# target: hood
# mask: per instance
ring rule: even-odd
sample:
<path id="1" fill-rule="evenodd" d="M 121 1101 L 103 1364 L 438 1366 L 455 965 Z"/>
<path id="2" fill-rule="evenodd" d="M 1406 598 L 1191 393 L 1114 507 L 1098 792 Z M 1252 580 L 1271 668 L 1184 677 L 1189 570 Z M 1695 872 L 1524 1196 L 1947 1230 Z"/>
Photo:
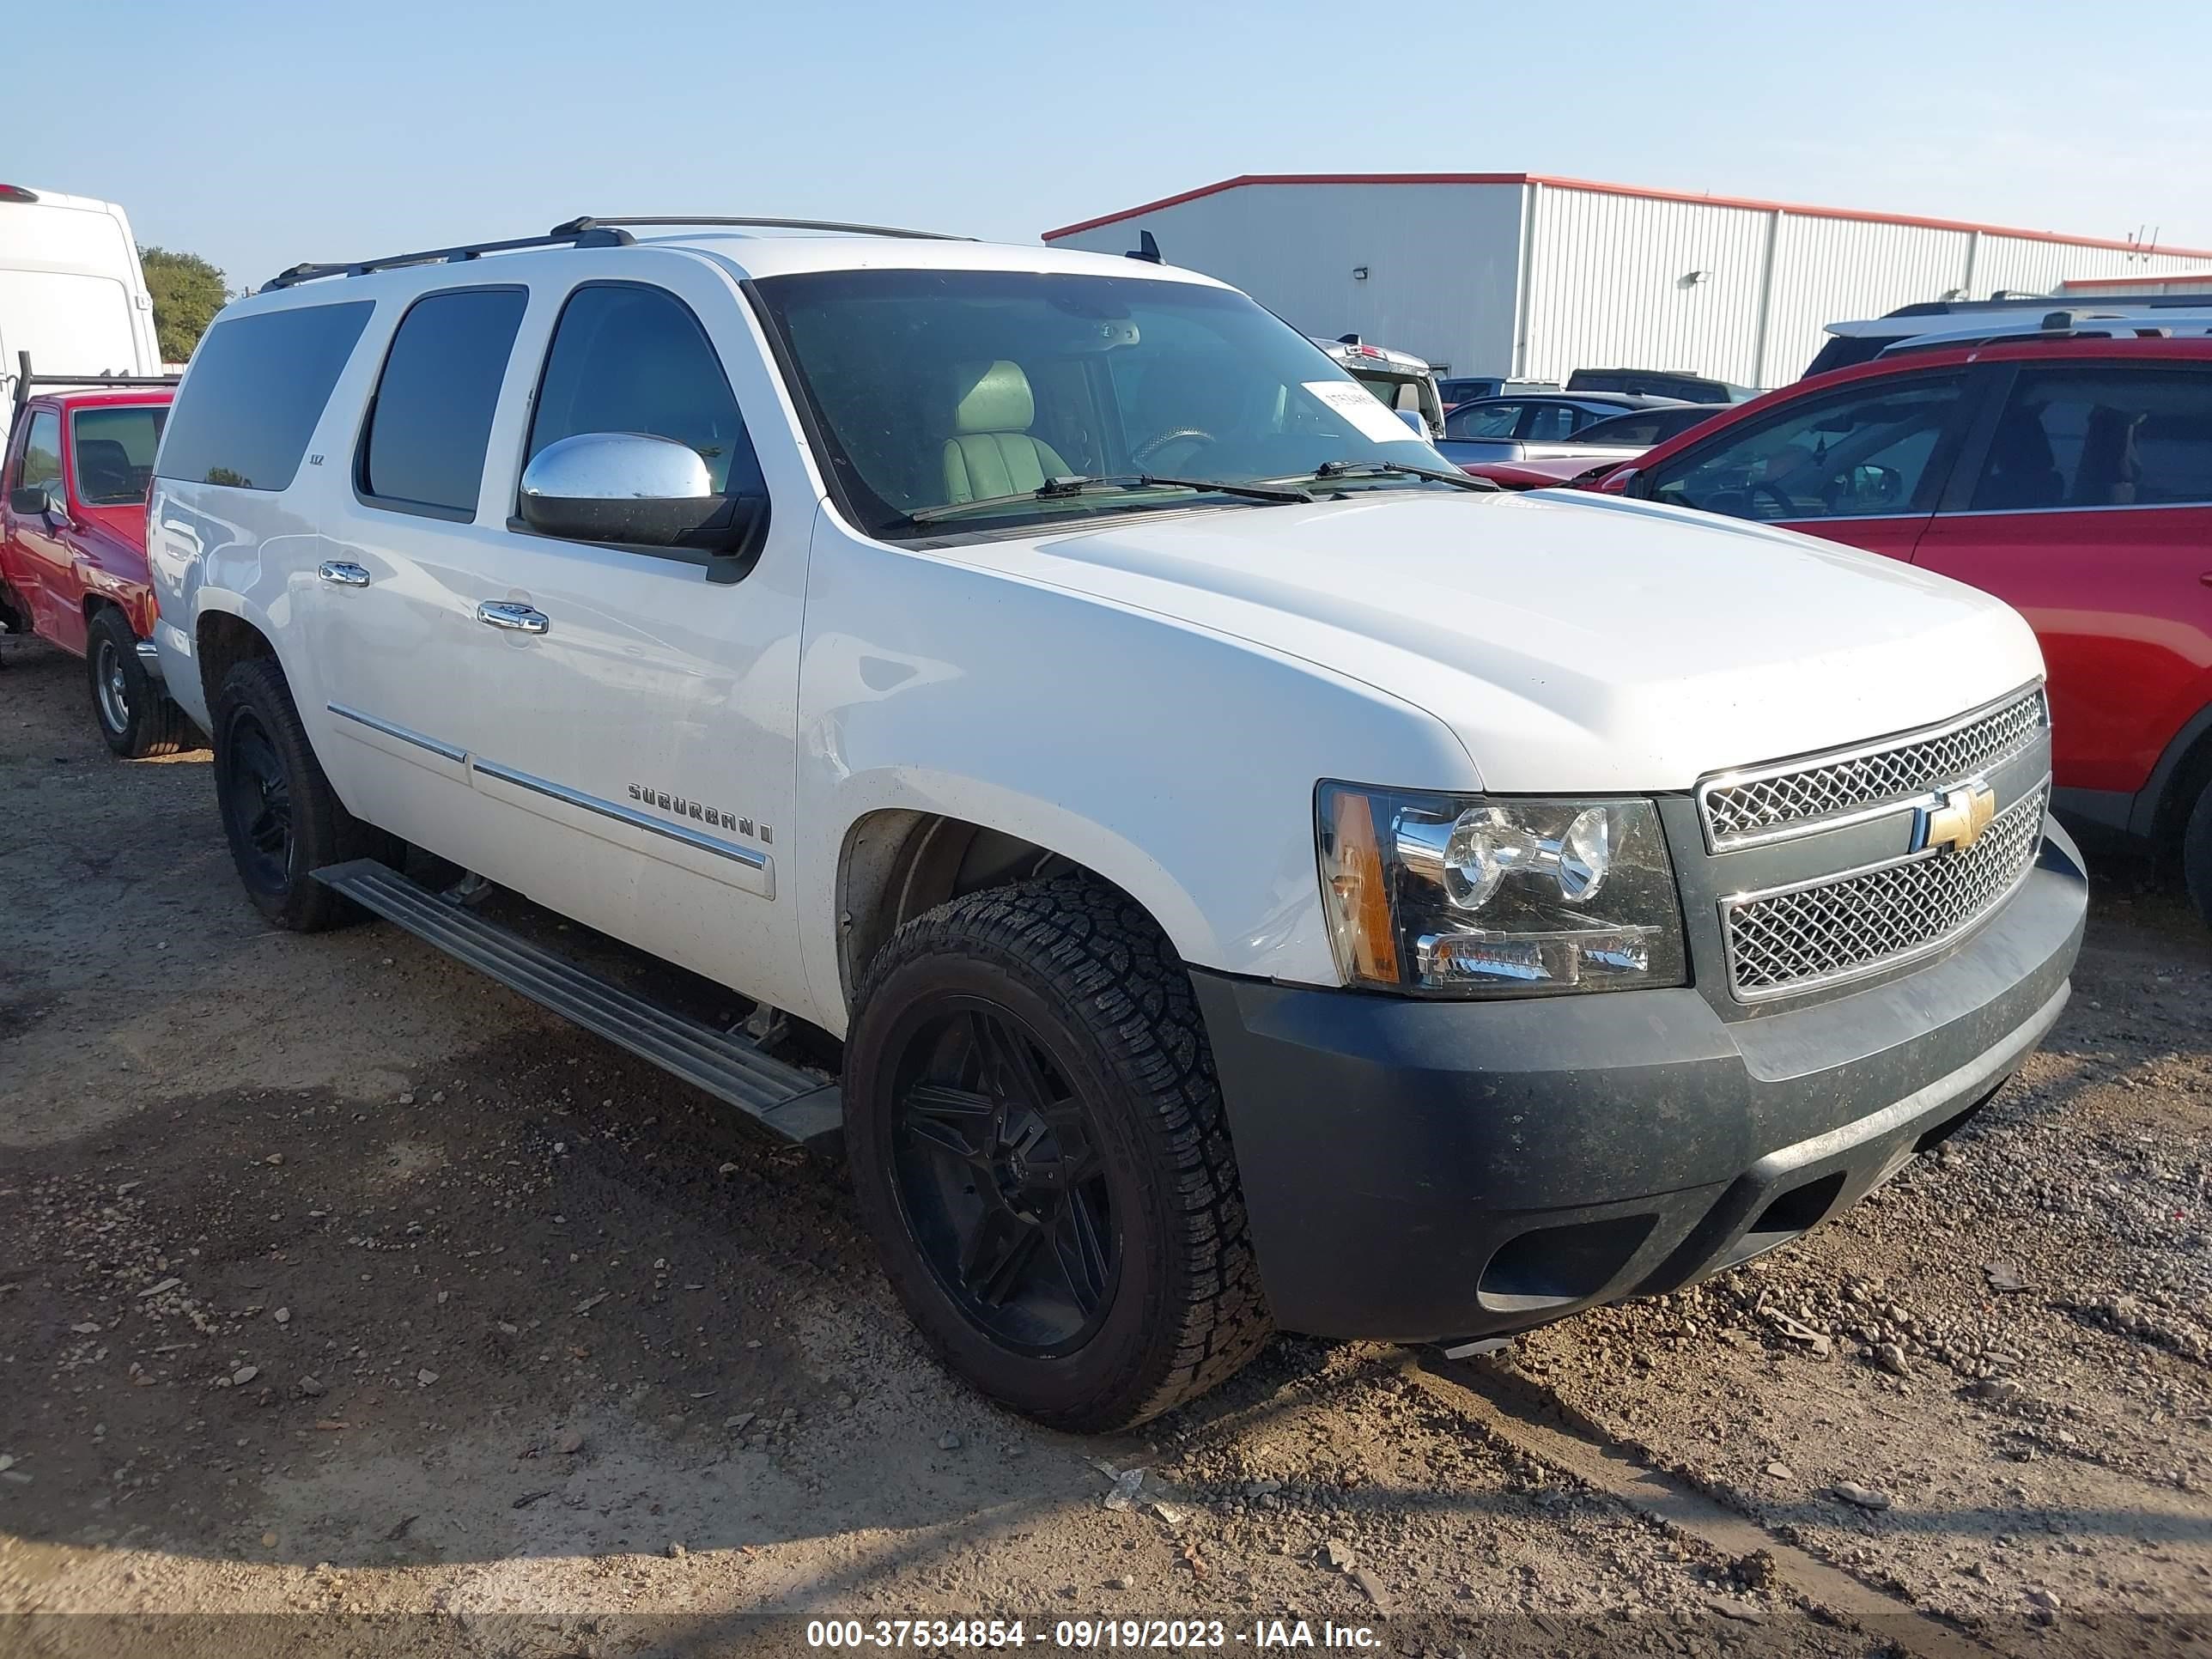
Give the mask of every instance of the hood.
<path id="1" fill-rule="evenodd" d="M 1686 789 L 1705 774 L 1882 736 L 1948 717 L 2002 696 L 2042 674 L 2039 647 L 2022 619 L 1996 599 L 1911 566 L 1767 526 L 1604 496 L 1389 491 L 1323 503 L 1225 508 L 1130 520 L 1031 542 L 971 544 L 957 556 L 1234 636 L 1366 683 L 1436 716 L 1461 737 L 1484 787 L 1505 792 L 1644 792 Z M 1419 787 L 1433 780 L 1359 778 L 1361 781 Z"/>
<path id="2" fill-rule="evenodd" d="M 1641 451 L 1601 448 L 1566 457 L 1528 459 L 1517 461 L 1468 462 L 1462 470 L 1514 489 L 1555 487 L 1601 467 L 1609 469 L 1621 461 L 1633 459 Z"/>

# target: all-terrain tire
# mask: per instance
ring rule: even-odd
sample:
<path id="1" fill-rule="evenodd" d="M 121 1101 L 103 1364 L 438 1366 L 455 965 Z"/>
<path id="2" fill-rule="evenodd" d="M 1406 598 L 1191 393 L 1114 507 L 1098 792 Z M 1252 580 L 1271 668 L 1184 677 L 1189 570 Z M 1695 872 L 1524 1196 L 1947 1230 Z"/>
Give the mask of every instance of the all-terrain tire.
<path id="1" fill-rule="evenodd" d="M 2186 823 L 2182 838 L 2181 860 L 2187 891 L 2208 926 L 2212 926 L 2212 779 L 2208 781 Z"/>
<path id="2" fill-rule="evenodd" d="M 1129 898 L 1084 878 L 1057 877 L 984 891 L 951 901 L 905 924 L 871 963 L 860 986 L 845 1060 L 846 1142 L 860 1210 L 895 1291 L 922 1335 L 949 1367 L 992 1398 L 1048 1425 L 1081 1432 L 1127 1429 L 1212 1388 L 1248 1363 L 1271 1334 L 1209 1044 L 1186 969 L 1157 925 Z M 972 1018 L 975 1009 L 1030 1034 L 1060 1086 L 1080 1102 L 1112 1224 L 1114 1267 L 1088 1328 L 1057 1352 L 1011 1345 L 963 1309 L 957 1285 L 912 1225 L 908 1197 L 914 1135 L 901 1079 L 915 1076 L 911 1053 L 934 1021 Z"/>
<path id="3" fill-rule="evenodd" d="M 359 857 L 387 857 L 392 846 L 389 836 L 352 817 L 337 799 L 314 753 L 281 670 L 271 657 L 242 660 L 230 670 L 213 701 L 214 769 L 222 819 L 242 883 L 253 903 L 271 923 L 291 932 L 313 933 L 359 919 L 362 913 L 311 876 L 317 867 Z"/>
<path id="4" fill-rule="evenodd" d="M 109 749 L 120 757 L 133 759 L 176 754 L 198 745 L 198 734 L 183 711 L 167 696 L 161 683 L 146 671 L 137 654 L 137 638 L 121 611 L 103 605 L 89 620 L 86 659 L 88 690 L 95 720 Z"/>

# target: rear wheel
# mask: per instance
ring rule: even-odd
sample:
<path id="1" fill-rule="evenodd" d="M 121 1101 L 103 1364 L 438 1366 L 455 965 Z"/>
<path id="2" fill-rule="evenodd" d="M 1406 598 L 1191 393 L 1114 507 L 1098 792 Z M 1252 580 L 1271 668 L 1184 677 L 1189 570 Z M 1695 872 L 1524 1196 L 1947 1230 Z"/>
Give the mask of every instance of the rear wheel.
<path id="1" fill-rule="evenodd" d="M 2212 779 L 2208 781 L 2185 827 L 2182 845 L 2182 862 L 2187 891 L 2208 925 L 2212 925 Z"/>
<path id="2" fill-rule="evenodd" d="M 138 659 L 137 636 L 121 611 L 103 606 L 92 617 L 88 629 L 87 670 L 92 704 L 96 720 L 111 750 L 126 759 L 178 753 L 192 745 L 193 734 L 188 720 Z"/>
<path id="3" fill-rule="evenodd" d="M 295 932 L 317 932 L 359 917 L 360 913 L 311 877 L 317 867 L 358 857 L 383 855 L 387 838 L 351 816 L 337 800 L 314 754 L 282 672 L 272 658 L 243 661 L 231 669 L 214 701 L 214 768 L 222 818 L 240 878 L 255 906 L 275 925 Z"/>
<path id="4" fill-rule="evenodd" d="M 1051 1425 L 1091 1432 L 1133 1425 L 1215 1385 L 1249 1360 L 1270 1334 L 1208 1047 L 1183 965 L 1149 919 L 1129 899 L 1078 878 L 1025 883 L 957 899 L 907 924 L 869 967 L 846 1052 L 847 1142 L 861 1209 L 895 1289 L 921 1333 L 951 1368 L 993 1398 Z"/>

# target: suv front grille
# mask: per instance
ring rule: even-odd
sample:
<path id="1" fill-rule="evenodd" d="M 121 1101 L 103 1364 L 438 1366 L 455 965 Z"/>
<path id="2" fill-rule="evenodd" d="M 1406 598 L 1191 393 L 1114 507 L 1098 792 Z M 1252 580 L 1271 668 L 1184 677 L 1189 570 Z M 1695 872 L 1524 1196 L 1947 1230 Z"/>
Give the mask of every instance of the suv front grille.
<path id="1" fill-rule="evenodd" d="M 1748 1001 L 1806 990 L 1881 970 L 1936 950 L 1994 909 L 2024 879 L 2039 848 L 2049 787 L 2039 786 L 1992 819 L 1972 848 L 1924 851 L 1877 866 L 1723 902 L 1722 916 L 1730 984 L 1738 999 Z"/>
<path id="2" fill-rule="evenodd" d="M 1814 759 L 1723 775 L 1701 785 L 1696 794 L 1709 845 L 1715 853 L 1829 826 L 1839 821 L 1887 810 L 1998 766 L 2041 738 L 2050 724 L 2044 690 L 2038 685 L 1996 706 L 1923 733 Z"/>

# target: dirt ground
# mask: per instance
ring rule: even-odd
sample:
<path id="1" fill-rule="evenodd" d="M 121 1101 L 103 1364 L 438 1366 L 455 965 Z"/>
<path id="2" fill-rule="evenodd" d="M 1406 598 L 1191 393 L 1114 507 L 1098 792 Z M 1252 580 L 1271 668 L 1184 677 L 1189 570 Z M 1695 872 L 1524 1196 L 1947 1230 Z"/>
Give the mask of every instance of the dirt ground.
<path id="1" fill-rule="evenodd" d="M 712 1103 L 380 923 L 307 939 L 268 932 L 240 896 L 216 823 L 204 755 L 125 765 L 100 744 L 74 660 L 14 641 L 0 656 L 0 1653 L 610 1655 L 805 1650 L 808 1620 L 1023 1621 L 1025 1646 L 1105 1650 L 1194 1636 L 1100 1621 L 1196 1620 L 1195 1643 L 1255 1651 L 1274 1633 L 1410 1654 L 2212 1653 L 2212 938 L 2142 866 L 2105 859 L 2074 1004 L 2045 1049 L 1967 1133 L 1811 1239 L 1686 1294 L 1582 1317 L 1464 1364 L 1381 1346 L 1282 1340 L 1231 1387 L 1135 1436 L 1087 1440 L 1043 1432 L 988 1407 L 926 1358 L 876 1273 L 836 1166 L 751 1139 Z"/>

